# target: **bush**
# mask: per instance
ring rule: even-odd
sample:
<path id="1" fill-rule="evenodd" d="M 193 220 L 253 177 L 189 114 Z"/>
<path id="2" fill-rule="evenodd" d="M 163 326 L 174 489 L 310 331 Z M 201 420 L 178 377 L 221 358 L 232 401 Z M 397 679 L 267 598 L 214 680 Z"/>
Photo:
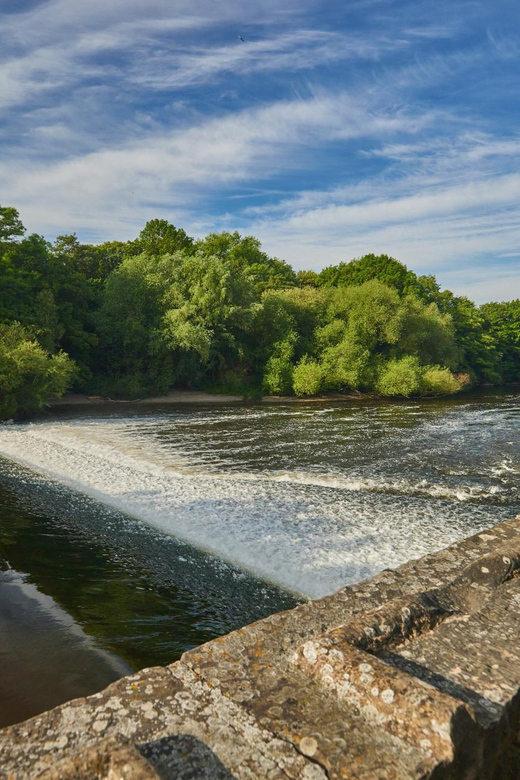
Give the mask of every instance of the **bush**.
<path id="1" fill-rule="evenodd" d="M 282 356 L 280 357 L 271 357 L 266 366 L 262 383 L 262 388 L 265 393 L 274 395 L 290 393 L 293 373 L 293 366 L 291 362 L 288 358 Z"/>
<path id="2" fill-rule="evenodd" d="M 8 325 L 0 325 L 0 418 L 7 418 L 19 411 L 35 411 L 41 409 L 51 398 L 62 395 L 69 386 L 76 370 L 74 362 L 63 352 L 50 356 L 17 321 Z"/>
<path id="3" fill-rule="evenodd" d="M 264 371 L 262 383 L 262 387 L 263 391 L 269 394 L 287 394 L 291 392 L 293 371 L 292 357 L 294 352 L 294 346 L 296 339 L 295 334 L 291 333 L 288 337 L 278 342 L 274 347 L 273 353 L 267 362 Z"/>
<path id="4" fill-rule="evenodd" d="M 293 390 L 297 396 L 316 395 L 321 389 L 323 382 L 323 368 L 317 361 L 305 355 L 295 367 L 293 373 Z"/>
<path id="5" fill-rule="evenodd" d="M 392 396 L 401 396 L 408 397 L 418 391 L 420 387 L 421 377 L 421 369 L 418 359 L 412 356 L 408 356 L 403 358 L 390 360 L 383 368 L 376 383 L 376 390 L 383 395 Z"/>
<path id="6" fill-rule="evenodd" d="M 468 384 L 468 378 L 465 374 L 457 377 L 446 368 L 438 366 L 430 366 L 425 369 L 421 379 L 421 385 L 420 390 L 421 394 L 430 395 L 443 395 L 455 393 L 459 391 Z"/>

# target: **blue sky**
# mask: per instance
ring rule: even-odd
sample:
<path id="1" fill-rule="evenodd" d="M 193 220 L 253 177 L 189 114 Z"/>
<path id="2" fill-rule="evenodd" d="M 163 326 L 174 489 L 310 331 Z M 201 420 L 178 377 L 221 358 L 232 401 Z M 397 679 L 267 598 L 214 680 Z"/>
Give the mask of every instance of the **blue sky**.
<path id="1" fill-rule="evenodd" d="M 196 236 L 227 228 L 258 236 L 266 251 L 289 261 L 295 268 L 319 268 L 369 252 L 392 254 L 418 273 L 434 273 L 442 285 L 479 302 L 520 298 L 520 108 L 519 103 L 520 5 L 514 2 L 459 0 L 352 0 L 345 2 L 249 0 L 0 0 L 0 203 L 17 207 L 29 231 L 54 236 L 74 232 L 85 241 L 135 237 L 148 218 L 163 217 Z"/>

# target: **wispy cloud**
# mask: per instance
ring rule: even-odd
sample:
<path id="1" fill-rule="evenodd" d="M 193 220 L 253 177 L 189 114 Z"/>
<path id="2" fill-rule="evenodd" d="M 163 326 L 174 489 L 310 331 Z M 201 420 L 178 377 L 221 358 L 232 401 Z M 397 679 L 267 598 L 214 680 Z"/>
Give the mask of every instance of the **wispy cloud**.
<path id="1" fill-rule="evenodd" d="M 25 8 L 5 0 L 17 13 L 0 13 L 0 183 L 3 201 L 17 206 L 29 228 L 50 236 L 74 230 L 87 239 L 134 236 L 147 218 L 163 216 L 192 231 L 238 227 L 258 235 L 268 249 L 300 266 L 319 267 L 371 251 L 392 253 L 418 270 L 433 273 L 479 296 L 486 289 L 520 294 L 514 279 L 520 240 L 520 159 L 519 112 L 510 96 L 516 58 L 520 50 L 514 30 L 520 14 L 507 0 L 488 5 L 477 0 L 462 0 L 456 7 L 447 0 L 353 0 L 344 7 L 310 0 L 239 0 L 111 0 L 27 2 Z"/>
<path id="2" fill-rule="evenodd" d="M 40 166 L 28 165 L 18 158 L 0 164 L 0 180 L 4 191 L 10 191 L 15 202 L 24 201 L 26 213 L 39 214 L 38 222 L 54 227 L 57 222 L 76 221 L 76 227 L 103 227 L 113 218 L 114 209 L 132 210 L 136 192 L 140 202 L 164 203 L 166 209 L 193 206 L 200 197 L 200 187 L 208 192 L 231 184 L 281 174 L 281 157 L 285 171 L 301 169 L 312 150 L 332 141 L 379 135 L 383 132 L 419 129 L 428 121 L 427 117 L 408 116 L 401 110 L 394 115 L 376 112 L 347 95 L 322 95 L 305 100 L 281 101 L 265 107 L 249 109 L 220 118 L 203 120 L 197 125 L 178 131 L 151 135 L 118 148 L 110 148 L 65 160 L 52 161 Z"/>
<path id="3" fill-rule="evenodd" d="M 133 82 L 159 89 L 165 89 L 211 82 L 228 74 L 239 76 L 272 71 L 291 72 L 302 70 L 310 71 L 319 65 L 347 60 L 365 59 L 376 60 L 386 51 L 406 46 L 406 41 L 380 37 L 375 40 L 368 40 L 360 36 L 316 30 L 303 29 L 288 34 L 271 36 L 258 40 L 246 40 L 242 43 L 211 48 L 193 46 L 189 51 L 169 51 L 163 47 L 137 69 L 131 71 L 130 77 Z"/>

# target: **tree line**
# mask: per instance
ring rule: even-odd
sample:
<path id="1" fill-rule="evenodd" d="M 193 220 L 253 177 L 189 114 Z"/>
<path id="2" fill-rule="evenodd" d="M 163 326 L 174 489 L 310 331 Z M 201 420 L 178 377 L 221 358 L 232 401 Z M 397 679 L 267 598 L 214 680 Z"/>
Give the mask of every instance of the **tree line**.
<path id="1" fill-rule="evenodd" d="M 212 233 L 197 241 L 165 220 L 150 220 L 135 240 L 84 244 L 74 235 L 59 236 L 52 244 L 37 234 L 27 235 L 16 208 L 0 206 L 0 416 L 9 417 L 19 410 L 32 411 L 67 389 L 113 397 L 136 398 L 180 388 L 227 391 L 249 395 L 275 394 L 304 396 L 345 391 L 373 392 L 386 396 L 439 395 L 453 393 L 470 384 L 520 382 L 520 300 L 477 306 L 467 298 L 441 289 L 433 276 L 419 276 L 391 256 L 371 254 L 321 270 L 295 272 L 285 261 L 266 255 L 258 239 L 235 232 Z"/>

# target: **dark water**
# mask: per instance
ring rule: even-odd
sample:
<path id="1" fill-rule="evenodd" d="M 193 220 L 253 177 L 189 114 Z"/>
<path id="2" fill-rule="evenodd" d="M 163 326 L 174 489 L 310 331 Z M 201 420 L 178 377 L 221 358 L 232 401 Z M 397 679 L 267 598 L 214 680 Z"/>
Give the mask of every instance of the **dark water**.
<path id="1" fill-rule="evenodd" d="M 518 514 L 520 478 L 520 393 L 495 392 L 427 402 L 164 408 L 122 407 L 116 410 L 62 410 L 30 425 L 0 425 L 0 558 L 6 561 L 0 579 L 0 708 L 12 722 L 68 698 L 99 689 L 129 668 L 170 663 L 188 648 L 275 611 L 293 606 L 302 595 L 318 596 Z"/>
<path id="2" fill-rule="evenodd" d="M 171 663 L 188 649 L 269 614 L 295 605 L 296 598 L 125 516 L 89 498 L 52 483 L 26 469 L 0 458 L 0 727 L 17 722 L 72 698 L 94 693 L 121 676 L 143 667 Z"/>

